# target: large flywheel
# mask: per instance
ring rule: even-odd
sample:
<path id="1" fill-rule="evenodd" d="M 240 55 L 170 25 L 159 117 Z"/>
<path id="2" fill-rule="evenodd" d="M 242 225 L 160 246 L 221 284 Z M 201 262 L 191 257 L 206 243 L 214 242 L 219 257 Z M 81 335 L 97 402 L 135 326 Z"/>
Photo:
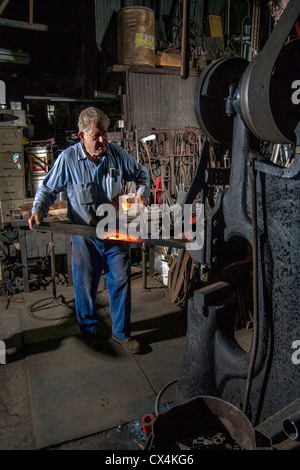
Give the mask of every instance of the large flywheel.
<path id="1" fill-rule="evenodd" d="M 258 139 L 274 143 L 292 144 L 296 141 L 295 130 L 300 118 L 300 39 L 295 39 L 288 42 L 290 32 L 299 14 L 299 0 L 291 0 L 280 20 L 280 28 L 275 27 L 263 49 L 250 63 L 243 58 L 225 58 L 212 63 L 200 74 L 195 96 L 195 113 L 200 127 L 209 139 L 218 144 L 231 147 L 234 116 L 238 113 L 247 127 Z"/>
<path id="2" fill-rule="evenodd" d="M 226 101 L 229 96 L 231 88 L 235 89 L 237 88 L 241 77 L 249 64 L 247 60 L 240 58 L 225 58 L 212 63 L 201 74 L 198 81 L 195 97 L 195 113 L 201 130 L 215 143 L 230 147 L 232 142 L 233 120 L 233 116 L 226 115 Z"/>
<path id="3" fill-rule="evenodd" d="M 241 116 L 250 131 L 257 137 L 262 140 L 277 143 L 295 143 L 295 135 L 294 131 L 300 119 L 300 104 L 297 98 L 297 88 L 300 88 L 300 40 L 296 39 L 289 42 L 283 46 L 280 52 L 276 57 L 269 46 L 266 54 L 265 48 L 251 63 L 244 74 L 239 87 L 239 104 Z"/>

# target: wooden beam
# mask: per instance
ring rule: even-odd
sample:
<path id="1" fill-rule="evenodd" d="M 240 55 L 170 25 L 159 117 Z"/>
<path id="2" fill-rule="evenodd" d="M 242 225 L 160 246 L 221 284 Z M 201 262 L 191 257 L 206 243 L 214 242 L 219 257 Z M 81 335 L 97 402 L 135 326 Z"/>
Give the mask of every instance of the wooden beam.
<path id="1" fill-rule="evenodd" d="M 172 293 L 171 302 L 175 303 L 178 296 L 181 290 L 185 277 L 187 265 L 190 258 L 188 252 L 185 252 L 184 255 L 182 263 L 180 267 L 180 270 L 179 275 L 177 280 L 176 278 L 176 284 L 173 292 Z"/>
<path id="2" fill-rule="evenodd" d="M 29 0 L 29 24 L 33 24 L 33 0 Z"/>
<path id="3" fill-rule="evenodd" d="M 1 0 L 0 3 L 0 16 L 3 13 L 6 7 L 9 2 L 9 0 Z"/>
<path id="4" fill-rule="evenodd" d="M 45 31 L 49 30 L 47 25 L 39 24 L 34 23 L 32 24 L 22 21 L 13 20 L 2 18 L 0 18 L 0 25 L 3 26 L 19 28 L 24 29 L 40 31 Z"/>

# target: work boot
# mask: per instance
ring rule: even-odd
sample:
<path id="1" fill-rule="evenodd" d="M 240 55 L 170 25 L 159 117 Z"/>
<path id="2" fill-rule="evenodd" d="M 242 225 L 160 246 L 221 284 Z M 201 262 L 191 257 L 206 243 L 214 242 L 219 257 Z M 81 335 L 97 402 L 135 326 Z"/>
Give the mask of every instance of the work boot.
<path id="1" fill-rule="evenodd" d="M 140 342 L 135 339 L 128 337 L 124 338 L 124 339 L 116 337 L 117 336 L 112 335 L 112 339 L 119 344 L 123 346 L 124 349 L 133 354 L 138 354 L 142 352 L 143 348 Z"/>

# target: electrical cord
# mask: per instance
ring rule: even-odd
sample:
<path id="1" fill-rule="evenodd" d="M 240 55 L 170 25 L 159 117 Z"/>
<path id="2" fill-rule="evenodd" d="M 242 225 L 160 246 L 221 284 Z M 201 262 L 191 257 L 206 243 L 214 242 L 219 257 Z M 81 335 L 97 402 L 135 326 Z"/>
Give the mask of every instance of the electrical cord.
<path id="1" fill-rule="evenodd" d="M 177 379 L 175 379 L 164 386 L 159 392 L 156 398 L 155 405 L 155 411 L 156 417 L 159 413 L 159 403 L 162 396 L 166 389 L 170 387 L 172 385 L 177 382 Z"/>

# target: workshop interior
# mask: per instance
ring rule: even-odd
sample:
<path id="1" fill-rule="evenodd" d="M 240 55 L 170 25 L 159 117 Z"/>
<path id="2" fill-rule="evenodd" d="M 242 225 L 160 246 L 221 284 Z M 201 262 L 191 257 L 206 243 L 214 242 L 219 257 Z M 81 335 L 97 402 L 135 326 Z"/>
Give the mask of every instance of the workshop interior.
<path id="1" fill-rule="evenodd" d="M 0 450 L 76 449 L 196 452 L 207 450 L 285 450 L 300 451 L 300 344 L 299 299 L 300 37 L 300 5 L 298 0 L 148 0 L 140 1 L 0 0 L 0 207 L 0 410 L 4 420 L 0 435 Z M 80 112 L 91 105 L 104 111 L 109 118 L 108 140 L 132 154 L 150 173 L 150 191 L 147 205 L 149 227 L 152 213 L 158 225 L 157 238 L 130 239 L 133 334 L 149 341 L 148 353 L 134 357 L 109 343 L 109 303 L 105 281 L 101 279 L 97 301 L 107 349 L 98 353 L 87 351 L 79 340 L 74 311 L 71 259 L 71 235 L 96 236 L 95 227 L 72 225 L 68 219 L 68 202 L 65 190 L 59 193 L 42 224 L 30 231 L 28 223 L 36 193 L 62 151 L 79 141 L 77 123 Z M 174 216 L 170 211 L 169 234 L 164 237 L 156 213 L 157 209 L 190 206 L 190 231 L 176 238 Z M 128 211 L 136 191 L 134 183 L 124 183 L 123 190 Z M 201 228 L 202 244 L 194 248 L 190 238 Z M 203 225 L 199 226 L 196 207 L 203 207 Z"/>

